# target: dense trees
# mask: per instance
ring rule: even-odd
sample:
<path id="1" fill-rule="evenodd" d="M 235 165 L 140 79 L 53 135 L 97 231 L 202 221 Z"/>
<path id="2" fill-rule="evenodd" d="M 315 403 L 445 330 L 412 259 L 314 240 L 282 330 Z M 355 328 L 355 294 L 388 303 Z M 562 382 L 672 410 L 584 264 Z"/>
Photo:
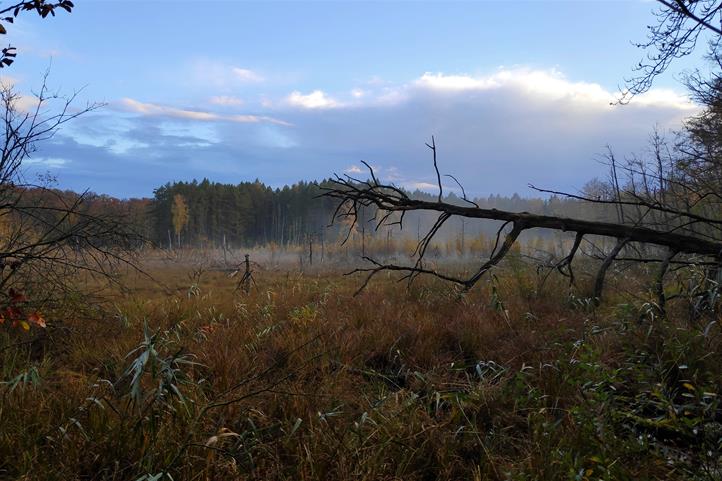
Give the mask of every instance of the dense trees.
<path id="1" fill-rule="evenodd" d="M 224 244 L 232 246 L 260 245 L 269 243 L 298 245 L 310 241 L 334 241 L 345 235 L 345 226 L 329 226 L 337 204 L 331 199 L 318 197 L 330 182 L 302 182 L 274 189 L 258 181 L 241 183 L 234 185 L 216 183 L 206 179 L 199 181 L 169 183 L 157 189 L 142 223 L 151 225 L 152 239 L 157 245 L 168 245 L 168 237 L 179 234 L 173 217 L 179 196 L 187 206 L 187 221 L 183 228 L 184 246 L 220 246 Z M 510 197 L 495 195 L 475 200 L 480 206 L 509 210 L 586 217 L 593 212 L 580 202 L 552 196 L 547 199 L 535 198 L 527 199 L 515 194 Z M 450 226 L 444 233 L 454 238 L 464 233 L 469 239 L 475 236 L 493 234 L 498 226 L 491 224 L 470 223 Z M 376 212 L 369 208 L 365 214 L 365 221 L 355 226 L 355 230 L 370 238 L 388 235 L 385 230 L 378 232 L 370 220 Z M 426 229 L 434 222 L 430 213 L 412 213 L 406 220 L 420 232 Z M 430 200 L 436 196 L 423 192 L 408 192 L 413 199 Z M 462 200 L 452 192 L 444 199 L 451 204 L 462 204 Z M 415 237 L 416 231 L 403 232 L 409 237 Z M 595 210 L 596 219 L 605 213 Z"/>
<path id="2" fill-rule="evenodd" d="M 310 237 L 315 238 L 323 236 L 323 228 L 330 217 L 330 204 L 316 199 L 319 193 L 319 184 L 315 182 L 301 182 L 292 186 L 274 190 L 258 181 L 241 183 L 236 185 L 220 184 L 205 179 L 200 181 L 170 183 L 156 189 L 150 213 L 153 225 L 153 241 L 164 244 L 169 232 L 179 233 L 172 213 L 178 212 L 177 199 L 181 198 L 187 207 L 187 220 L 182 231 L 187 245 L 221 245 L 225 242 L 232 245 L 246 245 L 261 244 L 273 241 L 280 243 L 299 243 Z"/>
<path id="3" fill-rule="evenodd" d="M 124 219 L 132 231 L 162 248 L 177 246 L 180 234 L 182 247 L 219 247 L 224 244 L 229 247 L 244 247 L 274 243 L 280 245 L 300 245 L 309 241 L 333 243 L 344 239 L 347 226 L 329 226 L 336 206 L 329 198 L 319 198 L 329 181 L 313 182 L 301 182 L 275 189 L 259 181 L 243 182 L 235 185 L 218 183 L 206 179 L 199 181 L 169 183 L 156 189 L 153 198 L 118 199 L 105 195 L 86 193 L 82 195 L 83 208 L 96 215 L 106 215 Z M 487 208 L 602 220 L 613 220 L 613 209 L 601 210 L 572 199 L 565 199 L 553 195 L 546 198 L 525 198 L 518 195 L 506 196 L 496 194 L 474 200 L 478 205 Z M 375 212 L 368 208 L 365 224 L 355 226 L 356 236 L 360 237 L 362 229 L 367 239 L 414 239 L 432 225 L 435 219 L 430 212 L 408 213 L 406 223 L 412 227 L 403 232 L 396 228 L 390 233 L 386 230 L 375 231 L 371 220 Z M 492 222 L 466 222 L 451 223 L 441 232 L 444 241 L 472 244 L 474 238 L 493 236 L 499 226 Z M 41 203 L 44 198 L 62 199 L 65 204 L 72 204 L 81 195 L 70 191 L 30 188 L 25 195 L 34 202 Z M 411 199 L 432 200 L 437 196 L 422 191 L 408 192 Z M 443 198 L 447 203 L 461 205 L 465 202 L 452 192 Z M 544 233 L 538 232 L 535 236 L 545 238 Z"/>

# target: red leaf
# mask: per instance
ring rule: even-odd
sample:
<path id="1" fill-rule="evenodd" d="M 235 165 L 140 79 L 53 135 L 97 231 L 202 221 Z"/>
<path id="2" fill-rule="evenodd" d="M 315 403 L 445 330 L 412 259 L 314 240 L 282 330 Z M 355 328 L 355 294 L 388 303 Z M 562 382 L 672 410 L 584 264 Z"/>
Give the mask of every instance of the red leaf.
<path id="1" fill-rule="evenodd" d="M 39 327 L 45 328 L 46 326 L 46 322 L 45 320 L 39 312 L 35 311 L 28 316 L 28 321 L 38 326 Z"/>

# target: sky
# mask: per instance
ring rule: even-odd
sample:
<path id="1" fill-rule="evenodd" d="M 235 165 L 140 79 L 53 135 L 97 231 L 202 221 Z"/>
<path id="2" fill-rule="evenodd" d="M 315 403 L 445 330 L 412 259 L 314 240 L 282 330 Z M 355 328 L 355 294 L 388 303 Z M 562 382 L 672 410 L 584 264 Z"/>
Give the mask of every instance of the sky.
<path id="1" fill-rule="evenodd" d="M 67 124 L 24 163 L 26 178 L 49 172 L 61 188 L 92 191 L 124 198 L 152 196 L 154 188 L 169 182 L 206 178 L 225 183 L 260 180 L 273 186 L 346 174 L 364 177 L 362 160 L 373 166 L 380 178 L 406 188 L 434 190 L 435 175 L 426 143 L 434 135 L 442 173 L 455 175 L 471 196 L 531 194 L 528 183 L 552 189 L 575 190 L 606 170 L 598 160 L 608 145 L 620 156 L 643 151 L 653 128 L 670 133 L 697 110 L 678 81 L 680 72 L 699 63 L 699 58 L 684 59 L 656 82 L 653 90 L 625 105 L 609 105 L 644 53 L 632 44 L 644 40 L 656 3 L 649 0 L 398 2 L 327 1 L 307 2 L 77 0 L 74 12 L 43 20 L 27 14 L 8 27 L 7 41 L 19 49 L 17 61 L 0 76 L 25 96 L 39 87 L 43 73 L 50 67 L 49 86 L 67 95 L 81 89 L 76 106 L 95 101 L 104 105 Z"/>

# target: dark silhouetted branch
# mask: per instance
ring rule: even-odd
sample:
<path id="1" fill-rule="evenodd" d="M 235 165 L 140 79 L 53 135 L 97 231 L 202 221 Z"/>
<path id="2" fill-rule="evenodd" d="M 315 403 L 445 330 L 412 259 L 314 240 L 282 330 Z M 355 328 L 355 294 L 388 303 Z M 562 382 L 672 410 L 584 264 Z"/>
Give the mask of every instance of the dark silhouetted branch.
<path id="1" fill-rule="evenodd" d="M 643 214 L 633 223 L 595 221 L 485 208 L 451 204 L 443 200 L 440 174 L 436 158 L 436 146 L 433 138 L 430 147 L 434 154 L 434 167 L 439 183 L 439 195 L 436 201 L 419 200 L 412 198 L 405 192 L 394 185 L 382 183 L 368 164 L 364 163 L 369 170 L 371 181 L 363 181 L 346 176 L 336 177 L 321 195 L 338 200 L 339 205 L 334 216 L 338 220 L 351 217 L 351 230 L 357 221 L 360 210 L 370 207 L 384 214 L 374 216 L 378 226 L 395 224 L 401 227 L 404 214 L 413 211 L 426 211 L 439 213 L 437 219 L 425 235 L 420 238 L 413 255 L 417 259 L 412 266 L 381 263 L 369 257 L 363 258 L 373 265 L 367 268 L 358 268 L 352 273 L 367 273 L 366 279 L 358 291 L 363 290 L 374 276 L 383 271 L 403 272 L 401 280 L 412 280 L 420 275 L 430 275 L 462 286 L 465 291 L 472 288 L 484 274 L 503 260 L 524 230 L 538 228 L 575 233 L 575 239 L 569 254 L 553 267 L 570 278 L 570 284 L 574 283 L 574 274 L 571 265 L 585 236 L 597 236 L 616 239 L 616 244 L 610 252 L 603 254 L 603 260 L 594 284 L 594 297 L 600 300 L 607 271 L 626 245 L 643 260 L 644 246 L 649 245 L 665 248 L 669 252 L 711 259 L 716 263 L 722 254 L 722 243 L 709 236 L 677 232 L 675 227 L 658 222 L 647 225 L 642 225 L 647 214 Z M 497 233 L 496 243 L 488 259 L 469 277 L 460 277 L 429 268 L 424 265 L 424 258 L 434 238 L 446 221 L 455 216 L 470 219 L 481 219 L 499 221 L 504 223 Z M 659 210 L 666 209 L 663 205 L 643 205 L 635 199 L 632 204 Z M 401 221 L 389 222 L 392 213 L 400 213 Z M 687 219 L 693 219 L 696 214 L 673 211 L 675 215 L 687 215 Z M 509 223 L 513 226 L 501 242 L 503 232 Z M 628 201 L 620 199 L 614 203 L 619 208 Z M 700 223 L 708 221 L 707 217 L 697 216 Z M 462 189 L 465 201 L 467 193 Z"/>

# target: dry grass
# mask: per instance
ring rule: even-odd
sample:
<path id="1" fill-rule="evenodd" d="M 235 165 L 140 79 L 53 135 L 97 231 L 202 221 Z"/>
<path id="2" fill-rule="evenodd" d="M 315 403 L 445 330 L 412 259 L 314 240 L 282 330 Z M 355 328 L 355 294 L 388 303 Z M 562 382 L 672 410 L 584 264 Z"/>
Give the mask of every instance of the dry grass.
<path id="1" fill-rule="evenodd" d="M 541 293 L 534 270 L 512 265 L 462 300 L 448 285 L 422 279 L 408 290 L 391 279 L 379 279 L 358 297 L 351 296 L 361 280 L 322 270 L 306 275 L 296 271 L 258 273 L 258 286 L 248 295 L 233 291 L 234 283 L 223 273 L 210 271 L 194 277 L 190 268 L 158 264 L 152 270 L 164 289 L 142 277 L 128 278 L 129 291 L 87 313 L 82 299 L 56 313 L 55 322 L 29 344 L 16 332 L 1 336 L 0 478 L 38 480 L 118 480 L 163 479 L 192 480 L 281 479 L 295 480 L 570 479 L 720 479 L 721 413 L 717 396 L 722 372 L 719 325 L 687 322 L 682 305 L 671 322 L 648 318 L 643 302 L 614 297 L 594 313 L 582 301 L 570 299 L 563 281 L 552 278 Z"/>

